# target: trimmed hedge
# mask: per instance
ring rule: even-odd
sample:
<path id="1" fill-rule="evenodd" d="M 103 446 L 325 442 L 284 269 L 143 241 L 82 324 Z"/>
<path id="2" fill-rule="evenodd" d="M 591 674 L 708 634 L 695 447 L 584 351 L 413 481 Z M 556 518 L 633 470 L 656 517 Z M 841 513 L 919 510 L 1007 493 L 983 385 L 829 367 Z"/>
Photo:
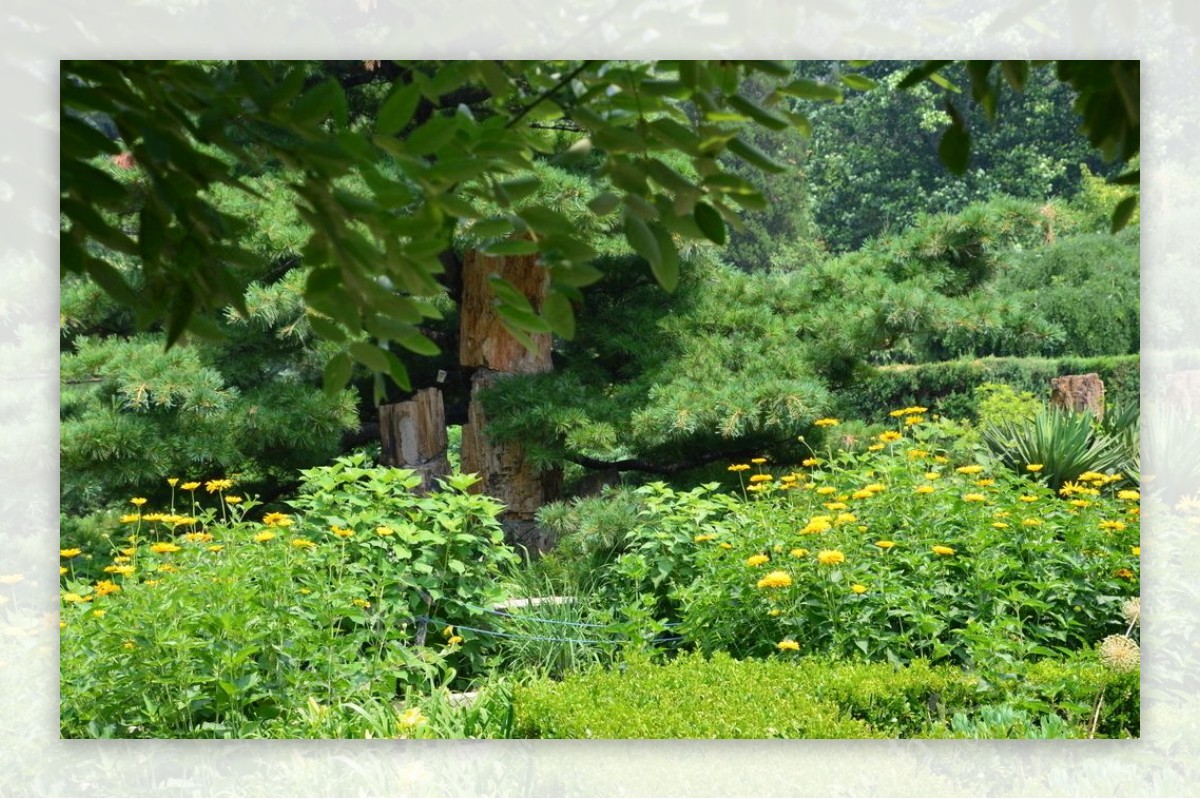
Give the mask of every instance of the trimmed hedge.
<path id="1" fill-rule="evenodd" d="M 879 367 L 853 385 L 837 393 L 837 413 L 845 417 L 885 423 L 890 409 L 917 405 L 929 407 L 949 418 L 975 420 L 978 403 L 973 390 L 982 383 L 1005 383 L 1018 392 L 1029 391 L 1041 399 L 1049 401 L 1051 377 L 1097 372 L 1105 384 L 1106 402 L 1124 405 L 1137 404 L 1140 392 L 1140 355 L 1086 358 L 986 358 L 900 366 Z"/>
<path id="2" fill-rule="evenodd" d="M 542 680 L 514 689 L 515 735 L 528 738 L 610 739 L 779 738 L 928 738 L 965 737 L 950 726 L 954 717 L 972 722 L 1001 706 L 1029 718 L 1053 718 L 1064 737 L 1086 737 L 1096 696 L 1106 691 L 1099 736 L 1136 737 L 1139 731 L 1138 673 L 1119 674 L 1102 667 L 1090 651 L 1069 660 L 1014 665 L 1013 672 L 987 681 L 959 669 L 916 661 L 904 668 L 885 663 L 831 662 L 809 657 L 738 661 L 720 652 L 709 659 L 693 652 L 659 666 L 639 657 L 616 669 L 595 669 L 560 681 Z"/>

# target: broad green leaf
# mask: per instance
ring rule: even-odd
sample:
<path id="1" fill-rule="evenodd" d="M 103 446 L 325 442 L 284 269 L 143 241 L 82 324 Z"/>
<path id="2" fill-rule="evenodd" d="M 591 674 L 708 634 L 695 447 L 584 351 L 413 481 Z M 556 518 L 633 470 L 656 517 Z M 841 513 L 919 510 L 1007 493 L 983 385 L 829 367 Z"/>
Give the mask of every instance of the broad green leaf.
<path id="1" fill-rule="evenodd" d="M 734 95 L 727 98 L 727 102 L 733 107 L 739 111 L 765 127 L 774 130 L 786 130 L 790 125 L 789 120 L 777 112 L 764 108 L 756 103 L 739 95 Z"/>
<path id="2" fill-rule="evenodd" d="M 727 237 L 727 230 L 719 212 L 710 205 L 699 201 L 694 208 L 693 215 L 697 225 L 708 239 L 719 245 L 725 245 Z"/>
<path id="3" fill-rule="evenodd" d="M 739 137 L 732 140 L 728 143 L 728 150 L 752 165 L 766 172 L 775 173 L 784 172 L 788 167 L 773 159 L 763 151 L 748 141 Z"/>
<path id="4" fill-rule="evenodd" d="M 346 125 L 347 107 L 345 95 L 340 83 L 333 79 L 328 79 L 308 90 L 291 107 L 291 117 L 293 122 L 301 126 L 310 126 L 320 123 L 332 115 L 335 121 L 342 126 Z"/>
<path id="5" fill-rule="evenodd" d="M 965 173 L 969 164 L 970 144 L 970 136 L 965 127 L 959 124 L 953 124 L 943 134 L 939 147 L 939 157 L 946 166 L 952 173 L 960 175 Z"/>
<path id="6" fill-rule="evenodd" d="M 803 99 L 840 102 L 842 98 L 842 91 L 835 86 L 820 83 L 807 79 L 797 79 L 777 89 L 782 93 Z"/>
<path id="7" fill-rule="evenodd" d="M 574 312 L 570 300 L 561 293 L 552 290 L 546 296 L 542 306 L 542 314 L 555 334 L 569 340 L 574 338 L 575 332 L 575 321 Z"/>
<path id="8" fill-rule="evenodd" d="M 601 193 L 588 202 L 588 208 L 597 216 L 606 216 L 614 210 L 620 205 L 620 198 L 616 193 L 606 191 Z"/>
<path id="9" fill-rule="evenodd" d="M 538 252 L 538 246 L 536 242 L 525 239 L 510 239 L 482 246 L 479 251 L 491 256 L 522 255 L 531 255 Z"/>
<path id="10" fill-rule="evenodd" d="M 856 74 L 847 74 L 840 77 L 843 83 L 852 89 L 863 91 L 867 91 L 876 88 L 878 84 L 873 80 L 862 75 Z"/>
<path id="11" fill-rule="evenodd" d="M 926 61 L 920 66 L 913 69 L 908 72 L 898 85 L 898 89 L 904 89 L 911 88 L 927 78 L 931 78 L 937 71 L 952 63 L 951 61 Z"/>
<path id="12" fill-rule="evenodd" d="M 647 222 L 627 209 L 624 214 L 624 233 L 627 240 L 634 250 L 649 262 L 654 271 L 662 267 L 663 256 L 657 239 Z"/>
<path id="13" fill-rule="evenodd" d="M 350 343 L 348 350 L 349 354 L 357 361 L 373 371 L 378 372 L 389 372 L 389 364 L 386 352 L 377 346 L 363 341 Z"/>
<path id="14" fill-rule="evenodd" d="M 409 84 L 400 87 L 393 91 L 380 107 L 376 119 L 375 131 L 379 135 L 388 136 L 400 131 L 411 120 L 420 99 L 420 89 L 414 84 Z"/>
<path id="15" fill-rule="evenodd" d="M 307 315 L 307 320 L 310 326 L 317 335 L 326 340 L 338 343 L 344 342 L 346 338 L 345 333 L 341 327 L 329 319 L 310 311 Z"/>
<path id="16" fill-rule="evenodd" d="M 1112 216 L 1111 230 L 1114 234 L 1124 228 L 1129 222 L 1138 205 L 1138 196 L 1134 195 L 1124 198 L 1116 207 Z"/>
<path id="17" fill-rule="evenodd" d="M 650 224 L 649 228 L 656 241 L 660 255 L 658 265 L 651 261 L 652 272 L 660 285 L 668 292 L 674 292 L 678 285 L 679 277 L 679 266 L 678 255 L 673 241 L 669 232 L 657 224 Z"/>

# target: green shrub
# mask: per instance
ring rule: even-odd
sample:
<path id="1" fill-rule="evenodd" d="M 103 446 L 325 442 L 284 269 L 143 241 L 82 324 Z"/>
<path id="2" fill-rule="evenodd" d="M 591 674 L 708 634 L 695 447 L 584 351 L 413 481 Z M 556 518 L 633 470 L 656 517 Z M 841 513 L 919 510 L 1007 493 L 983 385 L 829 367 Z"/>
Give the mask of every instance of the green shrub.
<path id="1" fill-rule="evenodd" d="M 709 659 L 696 655 L 687 655 L 662 666 L 638 658 L 617 669 L 591 671 L 559 682 L 541 681 L 517 688 L 514 695 L 517 734 L 521 737 L 554 738 L 646 739 L 745 738 L 886 738 L 865 722 L 846 716 L 834 702 L 814 698 L 806 689 L 803 670 L 790 663 L 739 662 L 720 654 Z"/>
<path id="2" fill-rule="evenodd" d="M 375 715 L 404 692 L 462 683 L 483 670 L 493 639 L 462 627 L 484 628 L 487 606 L 504 597 L 498 569 L 516 557 L 502 542 L 496 501 L 466 491 L 473 478 L 449 477 L 442 490 L 418 497 L 409 490 L 420 481 L 411 471 L 370 467 L 361 455 L 304 472 L 303 494 L 293 502 L 306 515 L 273 514 L 248 522 L 222 491 L 191 501 L 192 517 L 150 512 L 147 504 L 108 538 L 108 549 L 89 553 L 65 549 L 61 609 L 61 729 L 63 737 L 304 737 L 312 719 L 303 718 L 304 708 L 334 708 L 344 724 L 357 707 Z M 210 497 L 221 502 L 219 515 L 197 507 Z M 74 564 L 90 553 L 94 560 L 78 569 Z M 100 571 L 101 558 L 113 561 Z"/>
<path id="3" fill-rule="evenodd" d="M 1006 675 L 985 680 L 976 674 L 919 660 L 901 668 L 888 663 L 836 662 L 784 652 L 765 660 L 736 660 L 721 652 L 707 658 L 693 652 L 661 665 L 636 656 L 620 667 L 573 675 L 560 682 L 541 680 L 514 688 L 515 732 L 520 737 L 565 738 L 955 738 L 1088 737 L 1099 693 L 1104 692 L 1096 737 L 1130 737 L 1139 734 L 1138 672 L 1119 673 L 1101 666 L 1091 650 L 1067 660 L 1046 660 L 1035 664 L 1015 663 Z"/>
<path id="4" fill-rule="evenodd" d="M 975 394 L 975 388 L 988 383 L 1008 384 L 1016 392 L 1028 392 L 1045 401 L 1050 400 L 1050 378 L 1072 374 L 1098 373 L 1105 385 L 1107 403 L 1125 406 L 1137 405 L 1140 399 L 1140 355 L 1084 358 L 987 358 L 874 368 L 839 394 L 837 415 L 874 421 L 885 421 L 888 409 L 915 405 L 938 408 L 942 415 L 954 418 L 978 419 L 980 396 Z"/>

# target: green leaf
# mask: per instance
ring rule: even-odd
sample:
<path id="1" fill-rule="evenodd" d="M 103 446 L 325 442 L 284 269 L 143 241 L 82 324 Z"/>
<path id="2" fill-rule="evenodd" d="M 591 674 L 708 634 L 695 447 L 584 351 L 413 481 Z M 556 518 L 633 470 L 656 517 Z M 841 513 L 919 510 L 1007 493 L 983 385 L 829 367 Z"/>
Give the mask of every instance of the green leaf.
<path id="1" fill-rule="evenodd" d="M 719 245 L 725 245 L 727 238 L 727 231 L 723 220 L 719 212 L 710 205 L 699 201 L 694 208 L 693 215 L 697 225 L 708 239 Z"/>
<path id="2" fill-rule="evenodd" d="M 341 327 L 329 319 L 310 312 L 306 317 L 310 326 L 317 335 L 326 340 L 340 343 L 345 341 L 346 337 L 345 333 Z"/>
<path id="3" fill-rule="evenodd" d="M 627 240 L 634 250 L 649 262 L 654 271 L 662 267 L 663 256 L 657 239 L 647 223 L 640 217 L 626 209 L 624 213 L 624 233 Z"/>
<path id="4" fill-rule="evenodd" d="M 606 216 L 618 207 L 620 203 L 620 197 L 615 193 L 606 191 L 601 193 L 588 202 L 588 208 L 597 216 Z"/>
<path id="5" fill-rule="evenodd" d="M 842 75 L 840 79 L 843 83 L 852 89 L 863 91 L 870 90 L 876 88 L 878 84 L 871 79 L 859 74 Z"/>
<path id="6" fill-rule="evenodd" d="M 339 82 L 331 78 L 315 86 L 305 93 L 292 105 L 291 114 L 292 121 L 299 126 L 309 126 L 317 124 L 332 116 L 339 125 L 346 126 L 347 104 L 344 92 Z"/>
<path id="7" fill-rule="evenodd" d="M 350 381 L 350 374 L 355 366 L 350 363 L 350 357 L 345 353 L 336 353 L 325 365 L 325 373 L 324 388 L 326 397 L 336 397 L 346 386 Z"/>
<path id="8" fill-rule="evenodd" d="M 780 173 L 786 171 L 786 166 L 774 160 L 762 150 L 739 136 L 728 143 L 728 150 L 754 166 L 764 171 L 772 173 Z"/>
<path id="9" fill-rule="evenodd" d="M 420 99 L 420 89 L 414 84 L 407 84 L 393 91 L 380 107 L 377 115 L 375 128 L 377 135 L 392 135 L 399 131 L 411 120 Z"/>
<path id="10" fill-rule="evenodd" d="M 542 305 L 542 315 L 548 323 L 554 333 L 568 340 L 573 339 L 575 334 L 575 319 L 573 310 L 570 300 L 560 292 L 552 291 L 546 295 Z"/>
<path id="11" fill-rule="evenodd" d="M 1029 65 L 1028 61 L 1012 60 L 1001 61 L 1001 67 L 1002 73 L 1012 88 L 1020 93 L 1024 90 L 1029 74 Z"/>
<path id="12" fill-rule="evenodd" d="M 670 233 L 660 225 L 650 224 L 650 229 L 656 240 L 660 254 L 660 260 L 657 266 L 651 261 L 652 272 L 659 284 L 668 292 L 674 292 L 678 285 L 679 279 L 679 266 L 678 255 Z"/>
<path id="13" fill-rule="evenodd" d="M 358 341 L 349 345 L 348 351 L 351 356 L 360 363 L 375 372 L 389 372 L 389 364 L 386 352 L 380 348 L 367 342 Z"/>
<path id="14" fill-rule="evenodd" d="M 1114 234 L 1124 228 L 1129 222 L 1138 205 L 1138 196 L 1135 195 L 1125 198 L 1117 205 L 1113 213 L 1112 218 L 1111 230 Z"/>
<path id="15" fill-rule="evenodd" d="M 898 89 L 907 89 L 915 86 L 927 78 L 931 78 L 937 71 L 952 63 L 952 61 L 926 61 L 920 66 L 913 69 L 908 72 L 898 85 Z"/>
<path id="16" fill-rule="evenodd" d="M 841 102 L 843 93 L 835 86 L 820 83 L 807 79 L 797 79 L 777 89 L 782 93 L 803 99 Z"/>
<path id="17" fill-rule="evenodd" d="M 418 355 L 431 357 L 439 355 L 441 351 L 438 345 L 414 328 L 410 328 L 408 332 L 394 336 L 393 340 L 406 349 Z"/>
<path id="18" fill-rule="evenodd" d="M 765 127 L 774 130 L 786 130 L 790 125 L 789 119 L 775 112 L 767 109 L 739 95 L 734 95 L 727 98 L 727 102 L 733 107 L 739 111 Z"/>
<path id="19" fill-rule="evenodd" d="M 526 239 L 511 239 L 482 246 L 479 250 L 488 256 L 505 256 L 510 255 L 517 256 L 534 254 L 538 252 L 538 246 L 536 242 Z"/>
<path id="20" fill-rule="evenodd" d="M 952 173 L 959 175 L 964 174 L 968 168 L 971 143 L 970 134 L 962 124 L 953 124 L 943 134 L 938 150 L 940 159 Z"/>

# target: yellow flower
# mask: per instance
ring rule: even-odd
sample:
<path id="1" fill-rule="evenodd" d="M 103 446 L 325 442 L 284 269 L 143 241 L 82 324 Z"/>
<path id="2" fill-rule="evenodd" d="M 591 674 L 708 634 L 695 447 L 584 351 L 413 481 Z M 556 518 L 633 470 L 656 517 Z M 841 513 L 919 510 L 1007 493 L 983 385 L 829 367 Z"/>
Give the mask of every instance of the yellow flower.
<path id="1" fill-rule="evenodd" d="M 60 566 L 60 576 L 66 574 L 68 570 L 66 566 Z"/>
<path id="2" fill-rule="evenodd" d="M 903 421 L 906 426 L 912 426 L 924 422 L 924 417 L 917 415 L 906 417 Z"/>
<path id="3" fill-rule="evenodd" d="M 82 550 L 78 548 L 71 548 L 67 549 L 60 549 L 60 557 L 65 558 L 72 558 L 77 556 L 81 554 Z"/>
<path id="4" fill-rule="evenodd" d="M 1069 500 L 1068 504 L 1076 507 L 1085 508 L 1090 506 L 1094 503 L 1088 500 L 1079 499 Z"/>
<path id="5" fill-rule="evenodd" d="M 298 549 L 310 549 L 316 546 L 314 542 L 303 538 L 297 538 L 290 541 L 291 546 Z"/>
<path id="6" fill-rule="evenodd" d="M 770 559 L 767 555 L 757 554 L 748 558 L 745 565 L 752 567 L 758 566 L 768 562 Z"/>
<path id="7" fill-rule="evenodd" d="M 895 542 L 888 540 L 881 540 L 876 542 L 875 541 L 875 546 L 885 550 L 895 547 Z"/>
<path id="8" fill-rule="evenodd" d="M 769 610 L 768 615 L 772 617 L 778 617 L 783 612 L 779 609 L 776 608 Z"/>
<path id="9" fill-rule="evenodd" d="M 105 615 L 107 611 L 103 609 L 97 609 L 92 612 L 93 617 L 101 618 Z"/>
<path id="10" fill-rule="evenodd" d="M 413 707 L 405 711 L 399 718 L 399 724 L 404 727 L 415 727 L 421 725 L 426 724 L 428 720 L 423 714 L 419 708 Z"/>
<path id="11" fill-rule="evenodd" d="M 196 481 L 190 481 L 192 482 L 183 483 L 180 487 L 184 490 L 193 491 L 201 485 L 201 483 Z"/>
<path id="12" fill-rule="evenodd" d="M 443 629 L 442 634 L 444 637 L 448 637 L 454 634 L 454 629 L 453 625 L 448 625 Z"/>
<path id="13" fill-rule="evenodd" d="M 217 544 L 219 545 L 214 545 L 207 547 L 207 551 L 215 553 L 218 553 L 224 549 L 224 545 Z"/>
<path id="14" fill-rule="evenodd" d="M 96 595 L 103 596 L 121 591 L 121 587 L 109 580 L 104 580 L 96 583 L 95 588 Z"/>
<path id="15" fill-rule="evenodd" d="M 1136 501 L 1140 499 L 1140 493 L 1136 490 L 1127 490 L 1119 490 L 1116 495 L 1118 499 Z"/>
<path id="16" fill-rule="evenodd" d="M 756 457 L 751 459 L 751 463 L 758 465 L 766 463 L 767 459 L 764 457 Z"/>
<path id="17" fill-rule="evenodd" d="M 950 556 L 955 554 L 956 550 L 949 547 L 938 545 L 932 546 L 932 551 L 936 554 L 943 556 Z"/>
<path id="18" fill-rule="evenodd" d="M 861 584 L 853 584 L 850 590 L 856 594 L 860 594 L 864 593 L 868 590 L 866 586 Z"/>
<path id="19" fill-rule="evenodd" d="M 726 542 L 720 542 L 719 545 L 722 549 L 732 549 L 732 545 L 730 543 Z"/>
<path id="20" fill-rule="evenodd" d="M 989 487 L 995 483 L 994 479 L 987 478 L 985 479 L 976 480 L 975 484 L 980 487 Z"/>
<path id="21" fill-rule="evenodd" d="M 157 542 L 149 547 L 150 551 L 159 554 L 164 554 L 178 552 L 182 548 L 177 545 L 169 542 Z"/>
<path id="22" fill-rule="evenodd" d="M 1130 570 L 1126 568 L 1122 568 L 1114 571 L 1114 576 L 1125 579 L 1131 579 L 1134 577 L 1134 573 Z"/>
<path id="23" fill-rule="evenodd" d="M 1045 465 L 1042 464 L 1027 464 L 1025 468 L 1027 471 L 1036 473 L 1042 471 Z"/>
<path id="24" fill-rule="evenodd" d="M 715 539 L 715 535 L 711 534 L 702 534 L 694 537 L 694 542 L 699 543 L 710 541 Z"/>
<path id="25" fill-rule="evenodd" d="M 157 572 L 170 573 L 174 573 L 179 571 L 178 567 L 170 563 L 166 563 L 161 565 L 157 567 Z M 149 584 L 149 581 L 146 583 Z"/>
<path id="26" fill-rule="evenodd" d="M 1136 557 L 1140 557 L 1140 546 L 1131 547 L 1131 554 Z"/>
<path id="27" fill-rule="evenodd" d="M 1099 522 L 1099 528 L 1103 529 L 1119 531 L 1126 529 L 1126 525 L 1123 521 L 1107 520 Z"/>
<path id="28" fill-rule="evenodd" d="M 387 526 L 377 526 L 375 532 L 380 536 L 389 536 L 394 534 L 394 530 Z"/>
<path id="29" fill-rule="evenodd" d="M 835 426 L 839 424 L 839 420 L 835 418 L 824 418 L 813 421 L 813 425 L 820 427 L 824 427 Z"/>
<path id="30" fill-rule="evenodd" d="M 215 493 L 229 488 L 233 485 L 233 481 L 229 479 L 216 479 L 208 481 L 205 485 L 206 490 L 210 493 Z"/>
<path id="31" fill-rule="evenodd" d="M 824 507 L 829 510 L 834 511 L 838 511 L 843 510 L 848 506 L 843 502 L 827 502 L 829 503 L 824 503 Z"/>
<path id="32" fill-rule="evenodd" d="M 774 478 L 770 475 L 766 474 L 755 474 L 750 477 L 749 480 L 750 483 L 760 483 L 773 481 Z"/>
<path id="33" fill-rule="evenodd" d="M 288 514 L 278 512 L 266 513 L 262 520 L 263 524 L 269 527 L 284 527 L 291 526 L 294 522 Z"/>
<path id="34" fill-rule="evenodd" d="M 935 492 L 935 487 L 927 484 L 923 484 L 915 488 L 915 492 L 919 494 L 929 494 Z"/>
<path id="35" fill-rule="evenodd" d="M 907 453 L 909 458 L 917 459 L 927 457 L 931 454 L 928 451 L 920 449 L 910 449 Z"/>
<path id="36" fill-rule="evenodd" d="M 802 465 L 806 467 L 811 467 L 817 465 L 821 463 L 820 459 L 814 457 L 810 457 L 803 460 Z"/>
<path id="37" fill-rule="evenodd" d="M 878 483 L 873 483 L 864 487 L 863 490 L 875 493 L 882 492 L 886 490 L 886 486 L 882 484 Z"/>
<path id="38" fill-rule="evenodd" d="M 879 451 L 885 448 L 883 444 L 874 444 L 867 447 L 868 451 Z"/>
<path id="39" fill-rule="evenodd" d="M 143 497 L 133 497 L 130 501 L 133 505 L 140 507 L 146 503 L 147 499 Z"/>
<path id="40" fill-rule="evenodd" d="M 816 489 L 816 493 L 823 495 L 828 495 L 836 493 L 837 488 L 830 486 L 821 486 Z"/>
<path id="41" fill-rule="evenodd" d="M 122 643 L 122 647 L 125 649 L 136 649 L 136 644 L 131 640 L 127 640 Z"/>
<path id="42" fill-rule="evenodd" d="M 800 647 L 798 643 L 791 639 L 786 639 L 779 642 L 776 646 L 781 651 L 799 651 Z"/>
<path id="43" fill-rule="evenodd" d="M 886 444 L 901 440 L 904 437 L 899 433 L 895 431 L 886 431 L 878 436 L 878 440 Z"/>
<path id="44" fill-rule="evenodd" d="M 858 519 L 853 513 L 840 513 L 835 520 L 836 523 L 845 524 L 856 522 Z"/>
<path id="45" fill-rule="evenodd" d="M 186 533 L 183 537 L 186 541 L 196 543 L 206 543 L 213 540 L 213 536 L 209 533 L 205 532 L 195 532 L 191 533 Z"/>
<path id="46" fill-rule="evenodd" d="M 790 555 L 797 558 L 803 558 L 809 554 L 809 550 L 802 548 L 794 548 L 790 551 Z"/>
<path id="47" fill-rule="evenodd" d="M 364 599 L 358 598 L 352 599 L 352 604 L 357 607 L 365 609 L 370 607 L 370 602 Z"/>
<path id="48" fill-rule="evenodd" d="M 777 570 L 769 573 L 762 578 L 757 583 L 757 588 L 785 588 L 792 585 L 792 578 L 786 572 Z"/>
<path id="49" fill-rule="evenodd" d="M 1021 524 L 1024 526 L 1028 526 L 1032 527 L 1039 526 L 1043 524 L 1042 520 L 1034 518 L 1027 518 L 1022 520 Z"/>
<path id="50" fill-rule="evenodd" d="M 63 600 L 70 603 L 83 603 L 92 601 L 94 597 L 90 595 L 83 595 L 73 592 L 67 592 L 62 595 Z"/>
<path id="51" fill-rule="evenodd" d="M 344 528 L 332 524 L 331 528 L 331 532 L 338 537 L 345 538 L 353 537 L 355 533 L 352 529 Z"/>
<path id="52" fill-rule="evenodd" d="M 243 497 L 235 495 L 228 495 L 224 498 L 226 503 L 232 505 L 240 504 L 244 501 Z"/>
<path id="53" fill-rule="evenodd" d="M 747 470 L 751 467 L 747 464 L 735 464 L 728 467 L 727 471 L 739 472 Z"/>
<path id="54" fill-rule="evenodd" d="M 984 494 L 974 493 L 969 493 L 962 496 L 963 501 L 968 502 L 982 502 L 986 501 L 986 497 Z"/>
<path id="55" fill-rule="evenodd" d="M 956 468 L 957 473 L 966 474 L 977 474 L 983 471 L 983 466 L 975 464 Z"/>
<path id="56" fill-rule="evenodd" d="M 938 455 L 933 458 L 934 462 L 940 464 L 944 464 L 949 463 L 949 457 Z"/>
<path id="57" fill-rule="evenodd" d="M 840 550 L 823 550 L 819 552 L 817 557 L 820 564 L 829 566 L 839 564 L 845 561 L 845 556 Z"/>
<path id="58" fill-rule="evenodd" d="M 166 479 L 168 483 L 171 487 L 175 487 L 179 482 L 179 478 L 175 477 L 170 477 Z"/>
<path id="59" fill-rule="evenodd" d="M 258 543 L 264 543 L 273 539 L 278 535 L 272 531 L 263 531 L 254 536 L 253 540 Z"/>
<path id="60" fill-rule="evenodd" d="M 805 535 L 810 534 L 815 534 L 825 532 L 831 529 L 832 525 L 827 517 L 816 517 L 810 520 L 806 526 L 801 529 L 800 533 Z"/>
<path id="61" fill-rule="evenodd" d="M 462 636 L 454 635 L 449 638 L 447 643 L 452 646 L 460 643 L 464 640 Z"/>
<path id="62" fill-rule="evenodd" d="M 117 574 L 123 576 L 129 576 L 133 574 L 135 570 L 133 566 L 125 565 L 111 565 L 104 568 L 103 571 L 107 573 Z"/>
<path id="63" fill-rule="evenodd" d="M 1004 529 L 1009 527 L 1010 525 L 1004 522 L 995 522 L 991 525 L 997 529 Z"/>

